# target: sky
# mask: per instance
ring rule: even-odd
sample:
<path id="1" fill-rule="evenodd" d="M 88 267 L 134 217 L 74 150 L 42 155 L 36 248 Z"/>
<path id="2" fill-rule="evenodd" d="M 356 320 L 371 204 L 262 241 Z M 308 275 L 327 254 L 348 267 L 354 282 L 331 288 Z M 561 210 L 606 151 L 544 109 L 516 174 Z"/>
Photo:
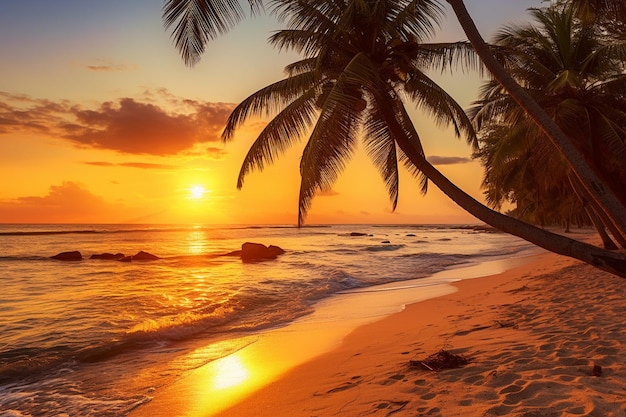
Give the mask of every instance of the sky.
<path id="1" fill-rule="evenodd" d="M 296 224 L 299 181 L 298 165 L 305 137 L 273 165 L 249 174 L 241 191 L 236 188 L 237 174 L 248 149 L 268 119 L 251 120 L 238 130 L 233 140 L 223 144 L 220 135 L 231 109 L 253 92 L 284 77 L 283 67 L 299 58 L 294 53 L 275 50 L 265 41 L 282 24 L 269 14 L 246 19 L 227 34 L 210 43 L 200 63 L 192 68 L 185 66 L 161 21 L 162 0 L 108 0 L 104 2 L 77 0 L 0 0 L 0 223 Z M 331 191 L 315 197 L 306 224 L 351 223 L 425 224 L 478 222 L 431 185 L 426 196 L 420 195 L 418 182 L 406 171 L 401 171 L 399 204 L 393 212 L 382 180 L 364 152 L 359 150 Z M 465 141 L 456 139 L 452 130 L 436 126 L 412 104 L 406 105 L 421 137 L 429 161 L 473 197 L 483 200 L 480 187 L 483 171 Z M 528 21 L 527 8 L 541 6 L 541 0 L 466 0 L 466 6 L 486 40 L 504 25 Z M 475 100 L 481 81 L 477 74 L 457 72 L 432 75 L 465 109 Z M 458 41 L 466 38 L 450 11 L 433 41 Z"/>

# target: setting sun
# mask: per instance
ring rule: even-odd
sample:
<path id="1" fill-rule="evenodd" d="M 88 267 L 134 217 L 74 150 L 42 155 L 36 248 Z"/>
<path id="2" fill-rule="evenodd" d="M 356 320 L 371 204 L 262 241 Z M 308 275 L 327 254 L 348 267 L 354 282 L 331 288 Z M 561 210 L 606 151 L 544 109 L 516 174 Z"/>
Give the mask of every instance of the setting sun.
<path id="1" fill-rule="evenodd" d="M 203 198 L 207 191 L 203 185 L 194 185 L 189 188 L 189 197 L 192 199 L 197 200 Z"/>

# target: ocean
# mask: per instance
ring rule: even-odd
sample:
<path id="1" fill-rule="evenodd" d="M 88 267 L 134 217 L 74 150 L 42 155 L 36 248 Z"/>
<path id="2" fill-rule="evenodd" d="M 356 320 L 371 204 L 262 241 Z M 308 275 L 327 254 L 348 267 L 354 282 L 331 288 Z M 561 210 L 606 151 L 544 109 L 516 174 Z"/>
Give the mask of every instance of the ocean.
<path id="1" fill-rule="evenodd" d="M 242 348 L 247 336 L 288 324 L 314 311 L 317 303 L 339 293 L 374 289 L 377 285 L 424 278 L 441 271 L 536 253 L 536 247 L 520 239 L 477 226 L 445 225 L 339 225 L 298 228 L 287 226 L 79 225 L 0 225 L 0 417 L 51 416 L 123 416 L 150 400 L 152 394 L 192 370 Z M 244 264 L 237 256 L 223 256 L 240 248 L 245 241 L 279 246 L 287 252 L 274 260 Z M 112 260 L 90 259 L 91 254 L 114 253 L 133 255 L 143 250 L 161 258 L 153 261 L 120 262 Z M 65 251 L 81 251 L 83 261 L 56 261 L 49 257 Z"/>

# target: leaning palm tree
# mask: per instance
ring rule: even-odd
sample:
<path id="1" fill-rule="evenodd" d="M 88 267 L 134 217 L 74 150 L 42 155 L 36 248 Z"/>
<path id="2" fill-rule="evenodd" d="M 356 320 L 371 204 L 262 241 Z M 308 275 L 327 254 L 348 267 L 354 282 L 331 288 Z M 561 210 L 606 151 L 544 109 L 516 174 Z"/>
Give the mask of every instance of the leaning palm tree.
<path id="1" fill-rule="evenodd" d="M 495 38 L 495 43 L 504 59 L 504 64 L 511 75 L 525 89 L 568 136 L 587 162 L 622 203 L 626 205 L 626 168 L 623 163 L 626 158 L 626 102 L 623 97 L 626 90 L 626 76 L 621 69 L 619 58 L 612 47 L 604 43 L 604 35 L 591 25 L 580 26 L 576 24 L 572 7 L 553 6 L 547 9 L 534 9 L 530 11 L 538 24 L 507 27 L 501 30 Z M 477 125 L 491 132 L 491 126 L 507 125 L 510 131 L 500 137 L 504 140 L 513 132 L 519 132 L 540 147 L 542 141 L 549 143 L 540 129 L 512 99 L 497 81 L 493 80 L 483 86 L 480 101 L 469 111 Z M 615 229 L 616 238 L 623 240 L 623 236 Z M 566 175 L 568 168 L 563 166 L 562 174 Z"/>
<path id="2" fill-rule="evenodd" d="M 556 147 L 589 194 L 599 205 L 621 235 L 626 235 L 626 208 L 608 188 L 589 165 L 570 139 L 559 127 L 525 89 L 518 84 L 494 56 L 491 50 L 478 31 L 462 0 L 446 0 L 451 6 L 458 20 L 469 40 L 485 66 L 513 99 L 544 132 L 546 136 Z"/>
<path id="3" fill-rule="evenodd" d="M 475 26 L 462 0 L 447 0 L 452 7 L 462 27 L 484 64 L 499 82 L 505 87 L 508 92 L 545 132 L 548 138 L 552 141 L 568 162 L 589 194 L 603 210 L 614 226 L 622 234 L 626 235 L 626 209 L 610 191 L 588 165 L 566 136 L 541 108 L 507 73 L 494 57 Z M 196 63 L 204 51 L 207 43 L 218 35 L 226 32 L 243 18 L 244 14 L 238 0 L 165 0 L 163 15 L 166 27 L 172 28 L 175 43 L 187 64 L 192 65 Z M 262 0 L 248 0 L 253 13 L 263 7 Z M 604 0 L 608 3 L 613 0 Z"/>
<path id="4" fill-rule="evenodd" d="M 476 143 L 471 123 L 459 105 L 440 87 L 426 75 L 426 71 L 456 61 L 473 62 L 473 56 L 465 44 L 427 44 L 423 41 L 432 34 L 441 9 L 436 1 L 420 0 L 387 1 L 383 0 L 350 0 L 345 3 L 328 0 L 276 0 L 273 5 L 280 18 L 287 21 L 288 28 L 278 32 L 269 39 L 276 47 L 296 50 L 304 55 L 304 59 L 286 67 L 287 77 L 256 92 L 242 102 L 230 116 L 223 135 L 226 140 L 231 139 L 236 129 L 250 117 L 268 115 L 274 116 L 254 142 L 244 160 L 238 179 L 238 187 L 242 186 L 247 174 L 272 162 L 300 138 L 308 137 L 302 155 L 300 168 L 301 178 L 298 224 L 302 224 L 316 192 L 330 189 L 354 151 L 360 137 L 363 141 L 367 152 L 382 175 L 394 207 L 398 197 L 398 160 L 403 161 L 421 182 L 421 189 L 425 193 L 429 180 L 472 215 L 499 229 L 523 238 L 551 251 L 576 258 L 626 278 L 626 257 L 534 227 L 491 210 L 460 190 L 427 161 L 417 132 L 404 105 L 404 98 L 415 103 L 442 123 L 452 124 L 458 135 L 464 134 L 472 146 Z"/>

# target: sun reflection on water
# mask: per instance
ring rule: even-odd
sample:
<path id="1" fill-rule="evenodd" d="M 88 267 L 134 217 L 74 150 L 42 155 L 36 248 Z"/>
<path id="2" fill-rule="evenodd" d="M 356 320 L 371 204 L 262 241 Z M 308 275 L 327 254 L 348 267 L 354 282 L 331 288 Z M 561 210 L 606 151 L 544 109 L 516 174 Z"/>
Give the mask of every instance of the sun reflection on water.
<path id="1" fill-rule="evenodd" d="M 249 372 L 239 356 L 235 354 L 219 360 L 215 367 L 215 376 L 213 380 L 213 385 L 215 389 L 219 390 L 233 387 L 243 383 L 249 378 Z"/>
<path id="2" fill-rule="evenodd" d="M 207 240 L 205 231 L 201 230 L 195 230 L 191 231 L 187 237 L 189 253 L 193 255 L 199 255 L 205 253 L 207 245 Z"/>

